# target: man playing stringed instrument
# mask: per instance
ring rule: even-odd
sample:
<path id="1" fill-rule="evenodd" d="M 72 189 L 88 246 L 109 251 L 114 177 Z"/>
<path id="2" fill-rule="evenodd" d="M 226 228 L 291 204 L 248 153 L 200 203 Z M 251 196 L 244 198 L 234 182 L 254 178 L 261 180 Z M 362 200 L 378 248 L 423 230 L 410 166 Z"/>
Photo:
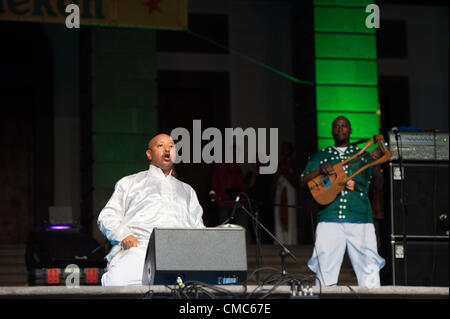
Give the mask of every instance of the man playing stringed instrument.
<path id="1" fill-rule="evenodd" d="M 308 261 L 308 266 L 316 275 L 316 285 L 328 286 L 337 284 L 341 266 L 346 248 L 358 281 L 358 285 L 363 286 L 376 287 L 380 286 L 379 271 L 385 264 L 385 260 L 377 253 L 377 244 L 370 202 L 368 196 L 368 186 L 374 174 L 374 182 L 377 183 L 377 178 L 381 174 L 378 168 L 370 167 L 348 181 L 344 188 L 330 204 L 320 206 L 318 217 L 314 250 L 312 258 Z M 301 175 L 301 184 L 304 185 L 319 175 L 328 176 L 337 175 L 332 166 L 351 157 L 360 151 L 356 145 L 350 144 L 350 137 L 352 130 L 350 122 L 347 118 L 340 116 L 332 122 L 332 134 L 336 145 L 321 150 L 312 155 L 308 162 L 306 167 Z M 370 153 L 365 152 L 343 166 L 345 174 L 349 176 L 359 169 L 380 157 L 380 151 L 378 147 Z"/>

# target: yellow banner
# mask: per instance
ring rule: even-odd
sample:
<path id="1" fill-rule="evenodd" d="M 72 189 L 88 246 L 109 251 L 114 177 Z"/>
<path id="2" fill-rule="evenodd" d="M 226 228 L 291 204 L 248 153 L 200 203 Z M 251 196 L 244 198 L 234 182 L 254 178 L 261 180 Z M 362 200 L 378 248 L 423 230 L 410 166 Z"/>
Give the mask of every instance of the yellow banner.
<path id="1" fill-rule="evenodd" d="M 0 0 L 0 20 L 36 22 L 55 23 L 65 23 L 67 19 L 72 18 L 76 11 L 66 12 L 66 7 L 71 4 L 75 4 L 79 12 L 79 21 L 81 25 L 96 25 L 126 27 L 149 28 L 181 30 L 187 30 L 188 0 L 71 0 Z"/>

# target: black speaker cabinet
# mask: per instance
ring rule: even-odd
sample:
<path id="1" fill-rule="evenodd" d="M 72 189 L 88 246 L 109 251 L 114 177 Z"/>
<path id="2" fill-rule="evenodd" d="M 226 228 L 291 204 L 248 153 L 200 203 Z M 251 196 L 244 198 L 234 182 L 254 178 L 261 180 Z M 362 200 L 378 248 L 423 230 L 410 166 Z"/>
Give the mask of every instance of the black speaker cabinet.
<path id="1" fill-rule="evenodd" d="M 70 264 L 75 264 L 81 268 L 89 267 L 106 268 L 106 263 L 105 258 L 106 252 L 104 248 L 91 236 L 85 233 L 79 232 L 75 230 L 48 230 L 32 232 L 29 237 L 26 248 L 26 265 L 29 270 L 43 268 L 64 268 Z"/>
<path id="2" fill-rule="evenodd" d="M 408 239 L 406 242 L 406 259 L 407 263 L 406 274 L 407 272 L 406 283 L 407 286 L 449 286 L 449 244 L 448 240 L 442 239 L 423 240 L 417 239 Z M 405 285 L 404 266 L 405 259 L 403 241 L 399 240 L 392 243 L 392 273 L 393 285 Z"/>
<path id="3" fill-rule="evenodd" d="M 143 285 L 175 285 L 179 276 L 184 282 L 191 281 L 197 281 L 214 285 L 243 283 L 247 278 L 247 262 L 245 228 L 210 228 L 194 229 L 172 228 L 154 228 L 149 241 L 143 275 Z"/>
<path id="4" fill-rule="evenodd" d="M 449 174 L 448 163 L 403 163 L 403 180 L 399 165 L 400 164 L 391 162 L 389 166 L 390 192 L 391 228 L 391 234 L 395 237 L 404 236 L 404 216 L 401 201 L 401 182 L 403 181 L 403 190 L 407 213 L 406 216 L 406 235 L 413 237 L 448 237 L 448 218 L 449 198 L 448 194 L 449 190 Z M 447 222 L 446 227 L 444 222 L 445 218 Z"/>

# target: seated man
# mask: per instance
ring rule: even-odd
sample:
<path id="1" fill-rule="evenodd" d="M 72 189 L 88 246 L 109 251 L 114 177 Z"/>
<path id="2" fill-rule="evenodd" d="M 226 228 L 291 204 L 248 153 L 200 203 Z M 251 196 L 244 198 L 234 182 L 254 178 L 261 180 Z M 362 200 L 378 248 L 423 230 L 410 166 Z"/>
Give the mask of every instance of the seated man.
<path id="1" fill-rule="evenodd" d="M 146 154 L 150 162 L 149 170 L 124 177 L 117 182 L 113 195 L 100 213 L 98 219 L 98 226 L 101 232 L 106 236 L 113 246 L 106 258 L 108 263 L 106 272 L 102 277 L 102 286 L 142 285 L 142 277 L 148 241 L 152 232 L 155 227 L 196 228 L 204 228 L 202 217 L 203 211 L 198 201 L 196 193 L 191 187 L 175 178 L 171 173 L 176 154 L 174 142 L 170 136 L 163 134 L 159 134 L 150 140 Z"/>

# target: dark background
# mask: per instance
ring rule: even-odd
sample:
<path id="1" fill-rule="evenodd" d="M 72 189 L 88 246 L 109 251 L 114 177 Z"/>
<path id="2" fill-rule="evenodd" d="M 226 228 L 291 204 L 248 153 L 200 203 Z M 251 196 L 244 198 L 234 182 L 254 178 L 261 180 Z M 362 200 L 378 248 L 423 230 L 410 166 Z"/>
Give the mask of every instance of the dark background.
<path id="1" fill-rule="evenodd" d="M 0 48 L 0 104 L 1 108 L 0 197 L 0 244 L 24 244 L 30 230 L 41 225 L 48 216 L 49 206 L 73 206 L 74 217 L 87 232 L 92 233 L 98 211 L 92 200 L 92 172 L 84 164 L 91 161 L 93 155 L 90 149 L 92 99 L 90 71 L 94 68 L 88 54 L 93 50 L 93 27 L 83 27 L 66 41 L 73 43 L 75 50 L 64 51 L 55 40 L 64 30 L 57 26 L 49 26 L 38 23 L 8 22 L 0 21 Z M 313 87 L 294 87 L 282 109 L 270 92 L 293 84 L 285 79 L 271 87 L 258 86 L 258 74 L 266 75 L 270 71 L 240 60 L 224 49 L 184 32 L 155 31 L 155 68 L 157 83 L 157 132 L 168 132 L 175 127 L 192 128 L 192 118 L 202 119 L 202 127 L 254 127 L 263 125 L 281 128 L 282 140 L 288 140 L 295 145 L 296 167 L 298 174 L 303 168 L 308 157 L 316 149 L 314 100 Z M 377 50 L 382 134 L 394 126 L 421 126 L 424 130 L 437 129 L 448 132 L 448 5 L 446 1 L 376 1 L 381 7 L 381 27 L 377 32 Z M 254 39 L 269 38 L 267 44 L 276 43 L 277 32 L 291 40 L 288 46 L 279 48 L 272 46 L 265 51 L 255 48 L 262 55 L 254 57 L 291 74 L 301 74 L 301 79 L 313 81 L 314 71 L 312 60 L 314 42 L 310 41 L 312 1 L 266 1 L 286 11 L 274 11 L 266 25 L 276 22 L 276 29 L 242 29 L 242 33 L 248 34 L 247 44 L 251 47 Z M 242 43 L 236 41 L 235 23 L 239 18 L 231 15 L 225 1 L 191 1 L 189 9 L 189 28 L 223 45 L 238 50 Z M 208 193 L 212 167 L 205 164 L 182 164 L 177 169 L 180 178 L 194 187 L 205 210 L 205 221 L 209 226 L 213 223 L 208 211 Z M 299 210 L 299 243 L 313 243 L 312 229 L 309 210 Z M 236 87 L 245 82 L 241 74 L 233 71 L 242 67 L 255 70 L 246 88 L 241 85 L 240 103 L 234 103 Z M 64 140 L 56 129 L 61 117 L 70 118 L 75 129 L 64 132 L 72 135 L 70 140 Z M 62 68 L 62 59 L 73 72 L 68 74 L 68 86 L 61 86 L 55 78 Z M 436 19 L 444 28 L 435 27 L 436 33 L 418 32 Z M 304 190 L 299 190 L 299 204 L 308 207 L 309 199 Z M 442 70 L 442 78 L 430 77 L 430 68 Z M 244 106 L 246 95 L 250 101 L 255 94 L 255 105 Z M 283 124 L 286 120 L 285 109 L 290 111 L 292 123 Z M 416 16 L 420 8 L 427 8 L 420 21 Z M 261 112 L 257 112 L 259 101 L 267 101 Z M 280 12 L 289 12 L 287 19 L 276 15 Z M 257 6 L 263 1 L 249 1 Z M 242 52 L 251 56 L 253 52 Z"/>

